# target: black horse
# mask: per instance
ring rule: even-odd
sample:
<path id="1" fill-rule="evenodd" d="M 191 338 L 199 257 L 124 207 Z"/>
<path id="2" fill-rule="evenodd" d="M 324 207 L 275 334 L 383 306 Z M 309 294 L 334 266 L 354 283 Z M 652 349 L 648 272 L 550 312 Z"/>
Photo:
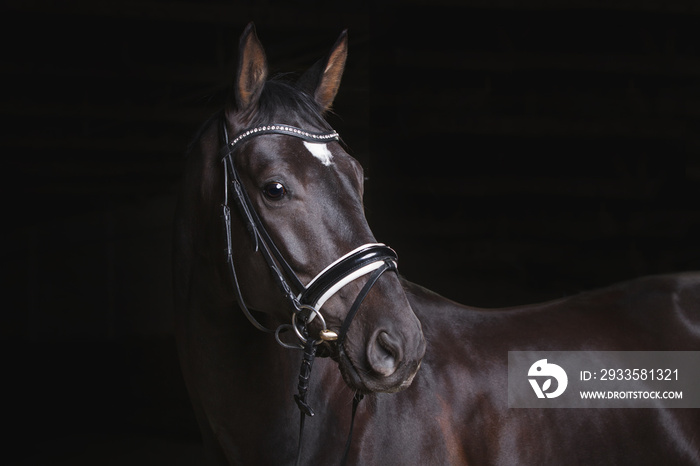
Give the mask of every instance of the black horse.
<path id="1" fill-rule="evenodd" d="M 211 464 L 294 464 L 323 464 L 404 465 L 411 464 L 534 465 L 553 464 L 700 464 L 700 411 L 691 409 L 514 409 L 508 407 L 507 384 L 508 351 L 521 350 L 700 350 L 700 274 L 686 274 L 642 279 L 548 303 L 505 309 L 484 310 L 457 304 L 398 277 L 396 253 L 375 240 L 363 214 L 363 172 L 359 164 L 345 152 L 323 115 L 330 107 L 338 89 L 347 53 L 347 37 L 343 33 L 326 58 L 318 62 L 296 81 L 268 78 L 265 54 L 251 24 L 241 36 L 239 65 L 232 98 L 221 113 L 207 122 L 189 151 L 176 220 L 174 280 L 178 345 L 183 372 Z M 317 414 L 307 422 L 299 450 L 299 410 L 311 407 Z M 351 422 L 355 422 L 351 446 L 344 454 Z M 298 404 L 292 398 L 299 384 Z"/>

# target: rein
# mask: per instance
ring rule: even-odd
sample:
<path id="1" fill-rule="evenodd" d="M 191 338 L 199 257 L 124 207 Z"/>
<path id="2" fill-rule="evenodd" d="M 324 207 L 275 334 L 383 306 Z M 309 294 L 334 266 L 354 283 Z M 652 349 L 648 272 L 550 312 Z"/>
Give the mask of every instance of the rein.
<path id="1" fill-rule="evenodd" d="M 288 125 L 265 125 L 244 130 L 229 141 L 226 121 L 222 118 L 222 131 L 225 144 L 221 151 L 224 168 L 224 201 L 222 205 L 227 243 L 227 259 L 235 291 L 235 296 L 240 308 L 252 325 L 263 332 L 274 333 L 276 341 L 282 346 L 289 349 L 303 349 L 303 356 L 299 376 L 298 393 L 294 398 L 300 411 L 300 429 L 296 465 L 300 463 L 305 417 L 315 415 L 306 400 L 312 366 L 318 345 L 324 341 L 335 344 L 341 357 L 345 355 L 344 343 L 348 330 L 364 299 L 382 274 L 388 270 L 397 271 L 397 255 L 392 249 L 382 243 L 371 243 L 365 244 L 344 255 L 326 267 L 305 286 L 300 280 L 273 241 L 256 211 L 235 167 L 234 156 L 237 148 L 244 142 L 254 137 L 270 134 L 279 134 L 319 143 L 340 140 L 337 132 L 310 132 Z M 292 310 L 291 324 L 282 324 L 275 330 L 267 328 L 253 316 L 243 297 L 232 255 L 233 249 L 229 200 L 229 183 L 232 187 L 231 194 L 240 211 L 254 245 L 254 250 L 261 253 Z M 357 296 L 338 331 L 329 329 L 320 311 L 324 303 L 347 284 L 368 274 L 369 278 Z M 341 463 L 345 465 L 349 451 L 357 407 L 363 395 L 356 391 L 353 402 L 350 430 Z M 292 329 L 299 343 L 293 345 L 283 342 L 280 337 L 280 332 Z M 318 316 L 322 329 L 316 337 L 310 335 L 308 326 Z"/>

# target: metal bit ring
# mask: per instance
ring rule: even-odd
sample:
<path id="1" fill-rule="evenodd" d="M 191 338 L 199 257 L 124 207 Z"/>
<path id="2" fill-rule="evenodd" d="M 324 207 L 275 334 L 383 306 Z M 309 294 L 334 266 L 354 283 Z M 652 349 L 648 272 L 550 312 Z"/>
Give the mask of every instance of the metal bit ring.
<path id="1" fill-rule="evenodd" d="M 322 325 L 322 329 L 320 333 L 320 338 L 315 341 L 316 346 L 324 341 L 331 341 L 337 339 L 337 334 L 327 328 L 325 320 L 320 312 L 309 305 L 302 304 L 298 306 L 299 312 L 292 313 L 292 326 L 297 336 L 303 343 L 307 343 L 307 338 L 302 333 L 297 324 L 297 317 L 302 311 L 306 310 L 310 312 L 309 316 L 314 316 L 305 323 L 307 323 L 313 320 L 317 316 L 320 320 Z M 336 338 L 332 338 L 334 334 Z"/>

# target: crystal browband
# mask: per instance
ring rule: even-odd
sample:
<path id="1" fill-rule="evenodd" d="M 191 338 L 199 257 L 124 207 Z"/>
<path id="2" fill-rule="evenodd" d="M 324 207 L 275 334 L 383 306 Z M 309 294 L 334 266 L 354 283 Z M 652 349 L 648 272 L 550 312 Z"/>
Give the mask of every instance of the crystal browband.
<path id="1" fill-rule="evenodd" d="M 265 134 L 281 134 L 293 136 L 311 142 L 321 142 L 335 140 L 339 140 L 339 136 L 336 131 L 326 132 L 309 132 L 293 126 L 276 124 L 277 125 L 265 125 L 245 130 L 232 139 L 225 147 L 222 156 L 225 156 L 232 152 L 234 147 L 244 141 L 254 136 Z"/>

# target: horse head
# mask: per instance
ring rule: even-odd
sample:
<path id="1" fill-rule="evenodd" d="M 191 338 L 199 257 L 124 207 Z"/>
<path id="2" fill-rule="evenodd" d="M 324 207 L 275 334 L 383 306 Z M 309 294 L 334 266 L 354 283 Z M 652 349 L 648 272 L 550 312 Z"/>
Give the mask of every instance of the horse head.
<path id="1" fill-rule="evenodd" d="M 338 90 L 347 54 L 347 34 L 343 32 L 329 53 L 294 82 L 281 78 L 268 79 L 268 67 L 264 50 L 251 23 L 245 30 L 240 40 L 238 69 L 233 94 L 225 109 L 220 132 L 225 140 L 224 160 L 228 160 L 226 187 L 228 197 L 237 196 L 240 209 L 232 209 L 229 246 L 230 258 L 240 293 L 239 306 L 265 314 L 268 326 L 281 328 L 299 311 L 309 311 L 292 324 L 301 339 L 299 328 L 336 360 L 346 383 L 359 392 L 394 392 L 409 386 L 426 349 L 421 325 L 411 308 L 397 274 L 395 253 L 387 247 L 378 244 L 369 227 L 363 209 L 363 171 L 358 162 L 347 153 L 324 118 Z"/>

